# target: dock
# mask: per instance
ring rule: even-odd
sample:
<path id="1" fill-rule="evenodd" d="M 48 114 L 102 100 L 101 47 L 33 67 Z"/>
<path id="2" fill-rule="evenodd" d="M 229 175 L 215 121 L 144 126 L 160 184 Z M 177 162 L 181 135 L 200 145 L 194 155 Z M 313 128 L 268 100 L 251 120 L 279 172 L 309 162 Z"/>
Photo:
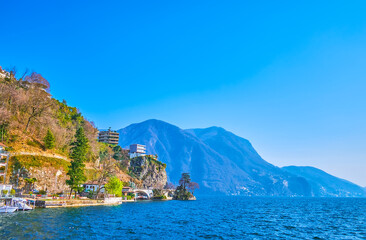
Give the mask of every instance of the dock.
<path id="1" fill-rule="evenodd" d="M 123 200 L 120 198 L 108 198 L 106 199 L 99 199 L 95 200 L 91 199 L 59 199 L 53 200 L 47 199 L 41 200 L 43 199 L 36 200 L 36 202 L 35 206 L 38 208 L 52 208 L 71 207 L 75 207 L 92 206 L 113 205 L 119 205 L 123 203 L 121 202 L 133 202 L 133 200 Z"/>

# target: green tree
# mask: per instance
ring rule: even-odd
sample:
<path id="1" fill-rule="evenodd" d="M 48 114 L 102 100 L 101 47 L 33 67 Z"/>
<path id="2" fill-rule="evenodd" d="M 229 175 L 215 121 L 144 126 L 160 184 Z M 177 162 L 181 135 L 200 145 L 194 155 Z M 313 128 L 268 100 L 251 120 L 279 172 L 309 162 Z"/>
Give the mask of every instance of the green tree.
<path id="1" fill-rule="evenodd" d="M 75 142 L 72 143 L 70 158 L 72 158 L 71 165 L 67 174 L 70 178 L 69 180 L 66 180 L 66 184 L 70 187 L 71 191 L 70 192 L 70 198 L 73 190 L 75 191 L 75 196 L 77 191 L 80 191 L 80 186 L 86 181 L 86 177 L 84 173 L 86 157 L 89 147 L 88 139 L 86 136 L 82 127 L 80 127 L 77 131 L 75 135 Z"/>
<path id="2" fill-rule="evenodd" d="M 177 187 L 173 197 L 173 199 L 180 200 L 188 200 L 194 197 L 193 195 L 194 191 L 194 190 L 199 188 L 199 185 L 196 183 L 191 181 L 191 178 L 189 173 L 182 173 L 181 179 L 179 180 L 179 184 L 181 184 Z"/>
<path id="3" fill-rule="evenodd" d="M 113 149 L 114 155 L 113 153 L 113 158 L 119 161 L 125 160 L 129 159 L 128 151 L 125 150 L 120 147 L 122 146 L 116 145 L 118 146 L 114 146 Z"/>
<path id="4" fill-rule="evenodd" d="M 26 186 L 28 190 L 29 191 L 33 191 L 34 187 L 34 183 L 38 180 L 35 178 L 25 178 L 24 180 L 26 184 Z"/>
<path id="5" fill-rule="evenodd" d="M 184 189 L 186 189 L 190 183 L 191 182 L 191 178 L 189 173 L 182 173 L 181 180 L 180 178 L 179 183 L 183 188 Z"/>
<path id="6" fill-rule="evenodd" d="M 55 146 L 55 138 L 52 132 L 48 129 L 47 133 L 44 139 L 44 142 L 46 149 L 53 149 Z"/>
<path id="7" fill-rule="evenodd" d="M 164 194 L 163 189 L 153 189 L 153 199 L 167 199 L 167 198 Z"/>
<path id="8" fill-rule="evenodd" d="M 111 178 L 110 179 L 106 185 L 105 186 L 106 191 L 111 194 L 115 194 L 117 196 L 121 196 L 122 193 L 123 183 L 120 179 L 115 176 Z"/>
<path id="9" fill-rule="evenodd" d="M 8 134 L 9 124 L 7 123 L 1 123 L 0 126 L 1 140 L 0 140 L 1 142 L 5 142 L 5 140 Z"/>

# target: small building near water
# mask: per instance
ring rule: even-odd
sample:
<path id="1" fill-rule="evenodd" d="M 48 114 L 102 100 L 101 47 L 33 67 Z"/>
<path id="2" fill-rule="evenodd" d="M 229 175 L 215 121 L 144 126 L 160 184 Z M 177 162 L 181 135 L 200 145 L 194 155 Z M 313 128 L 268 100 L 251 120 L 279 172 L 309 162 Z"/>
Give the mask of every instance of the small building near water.
<path id="1" fill-rule="evenodd" d="M 88 182 L 84 184 L 83 183 L 84 191 L 87 192 L 91 192 L 89 191 L 96 192 L 98 190 L 99 186 L 100 185 L 96 182 L 98 181 L 91 181 L 93 182 Z M 103 184 L 99 187 L 101 187 L 100 192 L 100 193 L 104 193 L 105 188 L 104 187 L 105 184 Z"/>

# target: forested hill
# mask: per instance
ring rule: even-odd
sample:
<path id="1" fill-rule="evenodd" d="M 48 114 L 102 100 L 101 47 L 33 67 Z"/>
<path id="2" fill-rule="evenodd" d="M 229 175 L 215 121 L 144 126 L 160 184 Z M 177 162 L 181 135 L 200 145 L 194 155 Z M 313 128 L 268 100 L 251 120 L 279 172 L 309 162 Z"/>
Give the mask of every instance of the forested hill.
<path id="1" fill-rule="evenodd" d="M 78 109 L 67 105 L 66 101 L 61 102 L 53 98 L 50 92 L 50 84 L 42 75 L 34 72 L 27 75 L 17 78 L 15 70 L 5 71 L 0 67 L 0 141 L 7 145 L 10 152 L 33 152 L 48 151 L 46 152 L 67 156 L 69 152 L 70 144 L 73 140 L 77 128 L 82 126 L 89 140 L 90 147 L 88 157 L 90 161 L 94 160 L 98 157 L 99 151 L 99 145 L 97 141 L 97 130 L 94 125 L 82 116 Z M 54 145 L 48 146 L 43 143 L 49 129 L 54 138 Z"/>

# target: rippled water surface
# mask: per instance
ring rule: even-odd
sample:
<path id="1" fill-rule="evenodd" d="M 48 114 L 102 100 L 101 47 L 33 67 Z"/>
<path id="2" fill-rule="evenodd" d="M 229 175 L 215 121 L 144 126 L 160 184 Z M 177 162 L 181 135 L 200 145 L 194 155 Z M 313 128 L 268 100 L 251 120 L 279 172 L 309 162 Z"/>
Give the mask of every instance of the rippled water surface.
<path id="1" fill-rule="evenodd" d="M 366 199 L 354 198 L 258 198 L 236 197 L 202 197 L 195 201 L 173 201 L 126 203 L 119 206 L 105 206 L 51 209 L 37 209 L 33 211 L 8 214 L 0 214 L 0 239 L 290 239 L 366 239 Z"/>

